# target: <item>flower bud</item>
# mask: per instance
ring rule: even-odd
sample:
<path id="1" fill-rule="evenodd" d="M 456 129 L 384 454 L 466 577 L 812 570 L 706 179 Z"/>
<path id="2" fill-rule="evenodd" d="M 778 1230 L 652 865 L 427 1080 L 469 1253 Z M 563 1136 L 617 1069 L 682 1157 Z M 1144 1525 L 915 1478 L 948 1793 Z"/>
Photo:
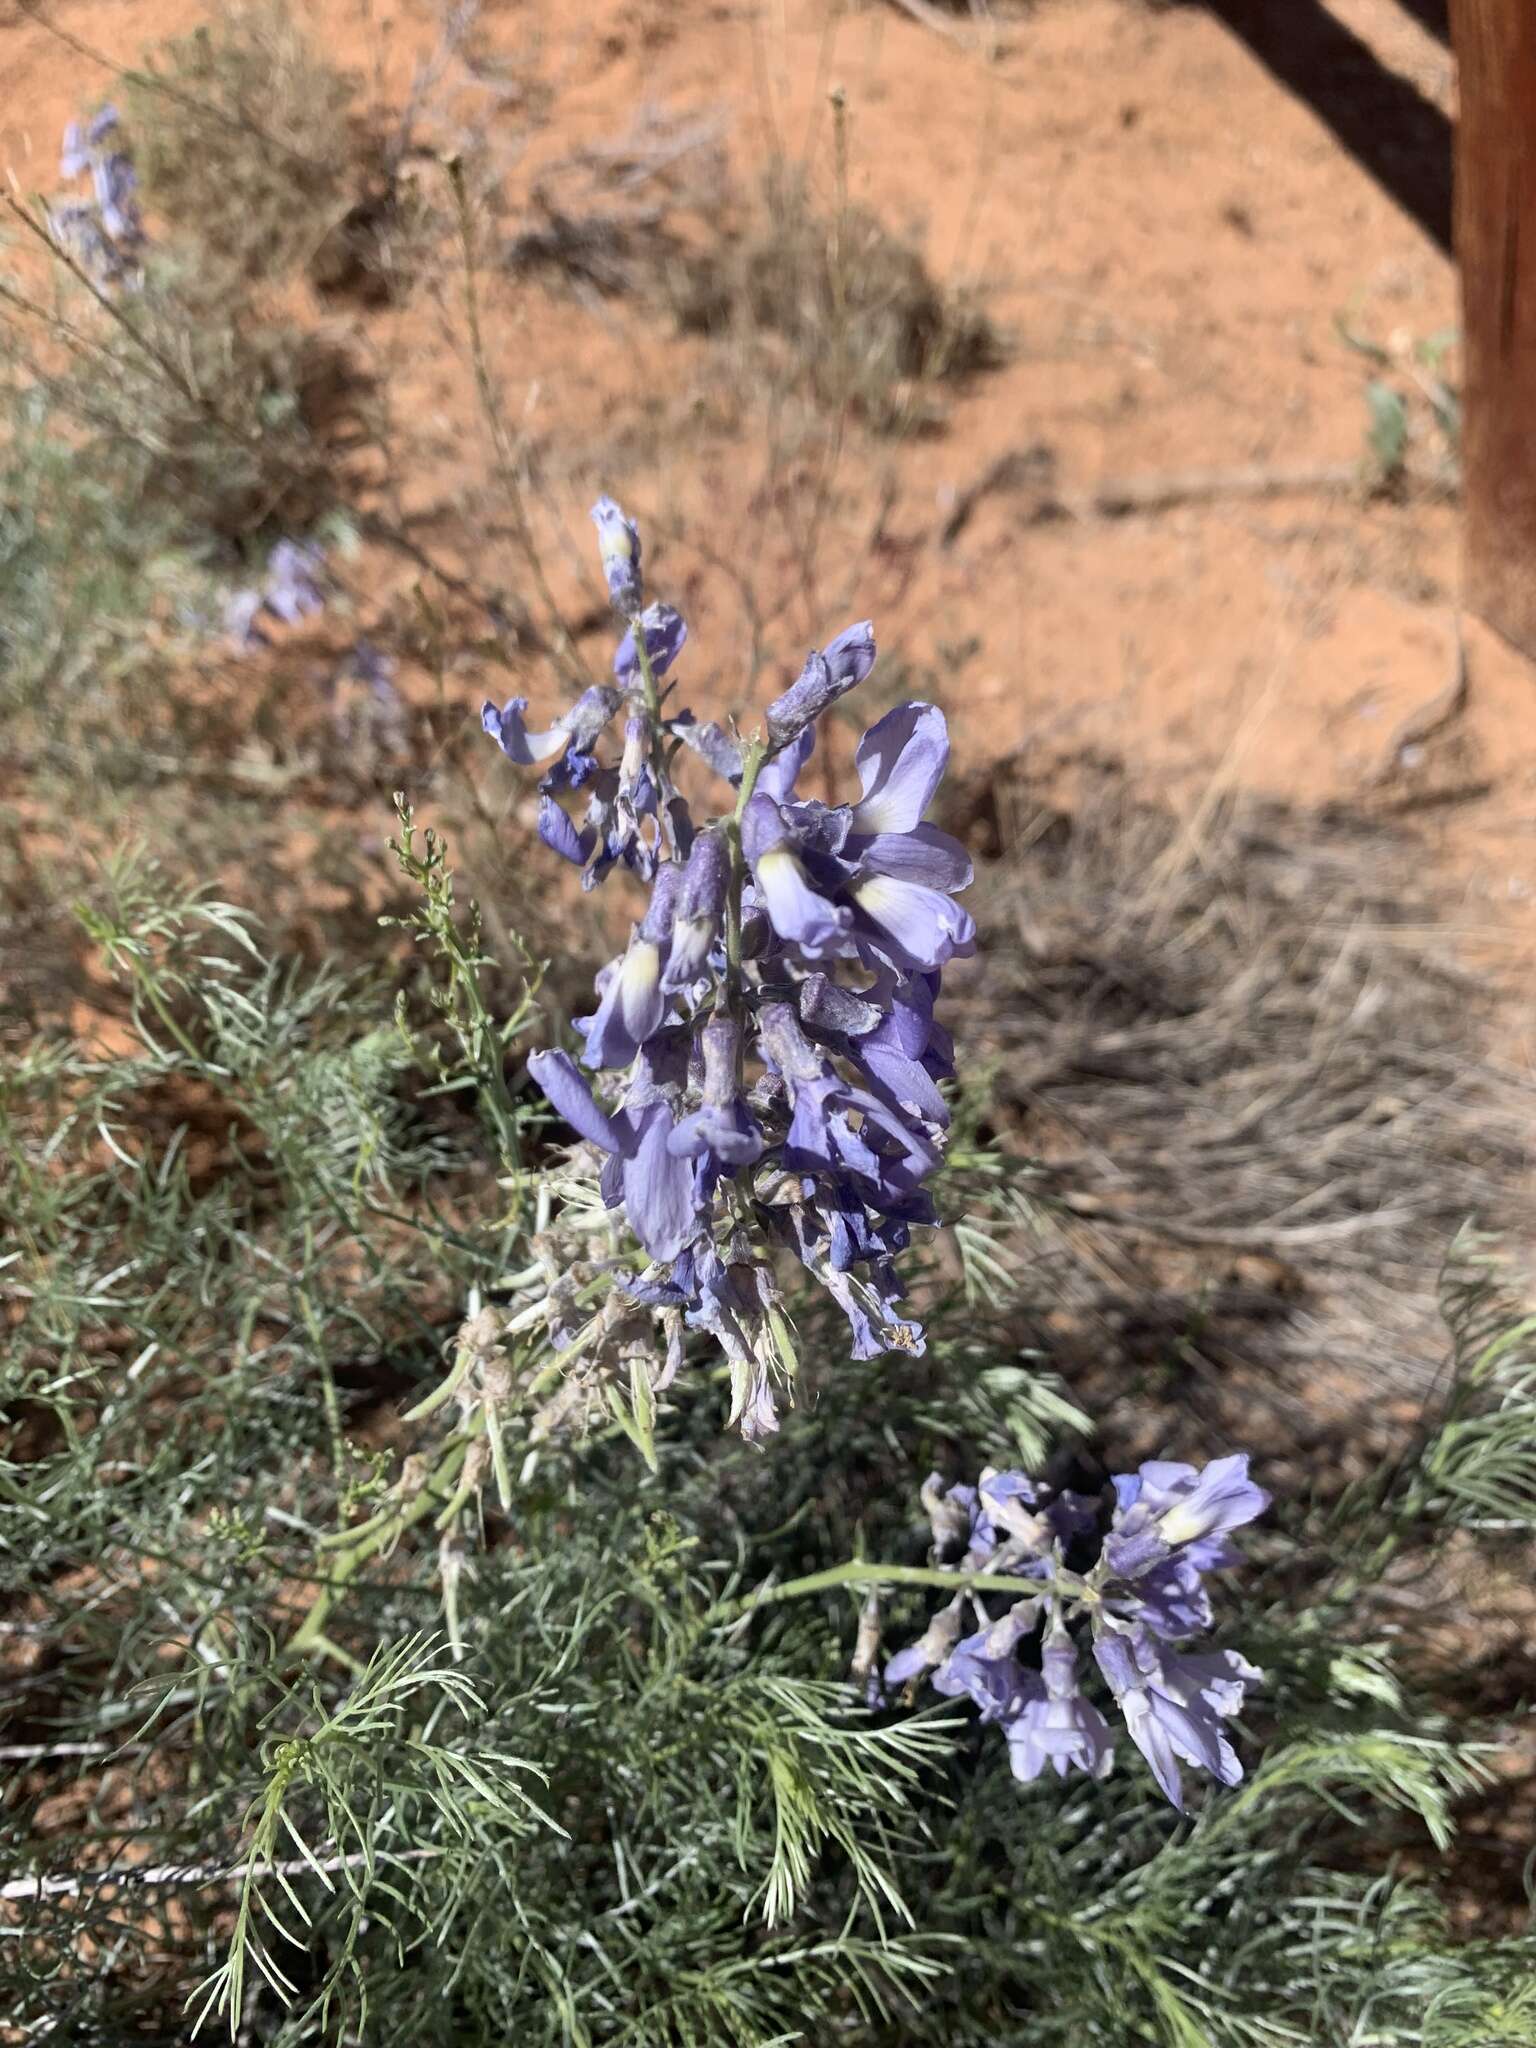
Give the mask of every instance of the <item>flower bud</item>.
<path id="1" fill-rule="evenodd" d="M 812 651 L 798 680 L 769 707 L 766 718 L 769 737 L 777 748 L 794 739 L 841 696 L 864 680 L 873 666 L 876 652 L 872 623 L 866 620 L 844 630 L 822 652 Z"/>
<path id="2" fill-rule="evenodd" d="M 616 609 L 628 616 L 638 612 L 642 604 L 641 545 L 638 529 L 611 497 L 604 495 L 592 506 L 590 515 L 597 527 L 601 560 L 610 597 Z"/>
<path id="3" fill-rule="evenodd" d="M 730 862 L 724 838 L 718 830 L 709 829 L 699 833 L 689 854 L 676 907 L 671 956 L 662 983 L 668 991 L 687 987 L 708 971 L 710 955 L 719 933 L 729 888 Z"/>

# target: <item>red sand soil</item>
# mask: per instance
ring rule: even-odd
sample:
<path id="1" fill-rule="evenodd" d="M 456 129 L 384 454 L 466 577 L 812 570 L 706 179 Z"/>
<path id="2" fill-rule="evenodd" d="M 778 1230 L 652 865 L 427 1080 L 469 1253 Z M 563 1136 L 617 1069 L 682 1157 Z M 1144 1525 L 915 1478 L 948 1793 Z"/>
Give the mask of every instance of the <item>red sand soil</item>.
<path id="1" fill-rule="evenodd" d="M 983 282 L 1015 352 L 948 401 L 943 431 L 893 444 L 848 435 L 812 567 L 796 566 L 782 499 L 806 479 L 769 474 L 759 423 L 708 402 L 711 348 L 641 301 L 590 300 L 486 268 L 481 280 L 490 353 L 541 475 L 537 519 L 559 593 L 581 611 L 591 596 L 586 504 L 610 486 L 655 534 L 656 581 L 686 605 L 697 637 L 689 694 L 701 711 L 723 708 L 743 688 L 742 623 L 710 553 L 751 573 L 769 621 L 769 664 L 755 691 L 851 615 L 873 614 L 885 649 L 925 664 L 975 640 L 947 695 L 963 766 L 1022 747 L 1120 755 L 1199 824 L 1214 797 L 1233 789 L 1383 807 L 1417 826 L 1461 901 L 1470 944 L 1525 994 L 1536 949 L 1536 672 L 1473 622 L 1465 627 L 1465 703 L 1451 686 L 1457 675 L 1458 513 L 1422 494 L 1394 503 L 1340 491 L 1213 497 L 1123 517 L 1034 518 L 1028 493 L 987 494 L 949 548 L 938 537 L 953 505 L 1004 452 L 1046 444 L 1068 504 L 1105 481 L 1161 483 L 1195 473 L 1350 464 L 1364 447 L 1366 364 L 1339 339 L 1337 316 L 1378 339 L 1454 325 L 1454 274 L 1440 249 L 1212 11 L 1124 0 L 1053 0 L 993 18 L 929 9 L 946 33 L 888 0 L 596 0 L 582 7 L 486 5 L 466 45 L 476 61 L 436 103 L 445 140 L 457 121 L 482 120 L 512 218 L 542 165 L 625 133 L 645 108 L 718 119 L 738 190 L 776 147 L 806 161 L 823 193 L 831 182 L 830 85 L 848 96 L 850 196 L 895 226 L 916 225 L 937 276 Z M 487 565 L 476 501 L 489 465 L 452 277 L 402 308 L 326 313 L 389 378 L 396 414 L 415 449 L 401 491 L 443 561 Z M 111 89 L 111 78 L 25 13 L 0 11 L 0 164 L 23 189 L 49 189 L 62 124 Z M 377 104 L 398 107 L 440 24 L 429 7 L 335 0 L 322 15 L 325 52 L 362 73 Z M 1451 58 L 1396 0 L 1330 0 L 1331 12 L 1434 109 L 1451 107 Z M 56 0 L 48 19 L 120 62 L 205 13 L 191 0 Z M 396 558 L 369 559 L 359 580 L 382 613 L 403 603 L 419 572 Z M 466 711 L 494 680 L 463 664 Z M 1512 1046 L 1528 1062 L 1534 1043 L 1515 1004 Z M 875 490 L 894 494 L 871 545 Z"/>

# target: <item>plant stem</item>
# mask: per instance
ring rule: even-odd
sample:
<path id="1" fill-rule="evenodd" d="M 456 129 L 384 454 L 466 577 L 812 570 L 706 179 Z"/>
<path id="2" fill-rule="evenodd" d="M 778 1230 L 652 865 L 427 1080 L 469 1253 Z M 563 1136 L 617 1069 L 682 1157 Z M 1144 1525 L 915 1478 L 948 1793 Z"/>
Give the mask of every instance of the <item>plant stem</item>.
<path id="1" fill-rule="evenodd" d="M 302 1623 L 287 1642 L 286 1655 L 301 1656 L 334 1648 L 325 1636 L 325 1622 L 345 1589 L 362 1565 L 411 1527 L 443 1506 L 445 1483 L 456 1479 L 484 1416 L 469 1418 L 455 1440 L 446 1446 L 432 1475 L 412 1499 L 400 1502 L 393 1511 L 358 1530 L 358 1542 L 339 1557 L 327 1579 L 320 1584 Z"/>
<path id="2" fill-rule="evenodd" d="M 1043 1580 L 995 1573 L 964 1573 L 932 1567 L 899 1566 L 861 1560 L 851 1561 L 732 1600 L 718 1603 L 703 1616 L 704 1625 L 728 1623 L 752 1614 L 760 1608 L 845 1587 L 881 1585 L 936 1587 L 956 1593 L 1005 1593 L 1021 1599 L 1045 1592 L 1080 1599 L 1092 1597 L 1084 1582 L 1067 1573 Z"/>
<path id="3" fill-rule="evenodd" d="M 574 636 L 548 583 L 523 494 L 498 395 L 490 371 L 481 322 L 476 277 L 476 255 L 474 215 L 460 157 L 445 158 L 445 169 L 453 192 L 463 266 L 463 294 L 473 373 L 480 409 L 490 431 L 496 473 L 507 500 L 519 544 L 554 629 L 553 651 L 568 675 L 580 687 L 587 681 L 576 654 Z"/>
<path id="4" fill-rule="evenodd" d="M 735 810 L 725 826 L 731 865 L 726 908 L 727 991 L 731 1002 L 739 1002 L 741 989 L 742 955 L 741 903 L 745 872 L 741 838 L 741 821 L 762 769 L 772 751 L 767 741 L 756 739 L 748 743 L 744 754 L 742 777 Z"/>

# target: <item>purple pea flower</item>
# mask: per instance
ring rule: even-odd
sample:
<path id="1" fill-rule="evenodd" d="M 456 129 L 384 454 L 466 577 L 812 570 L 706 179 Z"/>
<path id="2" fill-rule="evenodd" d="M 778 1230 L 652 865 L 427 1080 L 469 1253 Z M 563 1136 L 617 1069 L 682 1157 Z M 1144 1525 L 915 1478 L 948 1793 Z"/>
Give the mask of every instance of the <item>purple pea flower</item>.
<path id="1" fill-rule="evenodd" d="M 962 1624 L 963 1600 L 959 1595 L 934 1617 L 925 1633 L 914 1643 L 888 1660 L 884 1673 L 886 1685 L 894 1689 L 943 1663 L 958 1641 Z"/>
<path id="2" fill-rule="evenodd" d="M 541 794 L 539 801 L 538 830 L 541 840 L 561 857 L 578 866 L 585 866 L 596 839 L 596 833 L 590 824 L 579 833 L 567 814 L 549 794 Z"/>
<path id="3" fill-rule="evenodd" d="M 894 1306 L 901 1292 L 889 1270 L 875 1265 L 866 1279 L 833 1264 L 808 1263 L 825 1289 L 843 1311 L 852 1335 L 850 1357 L 855 1361 L 868 1361 L 895 1350 L 917 1358 L 925 1355 L 926 1345 L 922 1324 L 901 1317 Z"/>
<path id="4" fill-rule="evenodd" d="M 808 725 L 797 737 L 771 756 L 760 769 L 755 792 L 770 797 L 775 803 L 788 804 L 794 800 L 797 781 L 812 755 L 815 744 L 815 730 Z"/>
<path id="5" fill-rule="evenodd" d="M 687 638 L 687 624 L 670 605 L 654 602 L 638 619 L 653 677 L 659 681 L 673 665 Z M 642 680 L 634 632 L 631 627 L 621 642 L 613 660 L 614 673 L 622 688 L 633 690 Z"/>
<path id="6" fill-rule="evenodd" d="M 323 549 L 285 539 L 277 543 L 269 557 L 263 597 L 266 608 L 285 623 L 292 624 L 323 609 L 325 600 L 318 579 L 324 567 Z"/>
<path id="7" fill-rule="evenodd" d="M 1063 1779 L 1074 1768 L 1094 1778 L 1105 1778 L 1113 1764 L 1113 1740 L 1106 1719 L 1079 1691 L 1077 1650 L 1059 1617 L 1047 1631 L 1042 1647 L 1040 1675 L 1034 1678 L 1018 1711 L 1009 1720 L 1006 1729 L 1012 1775 L 1023 1781 L 1036 1780 L 1049 1765 Z"/>
<path id="8" fill-rule="evenodd" d="M 670 936 L 682 871 L 673 862 L 658 869 L 650 903 L 643 919 L 633 929 L 625 955 L 610 969 L 598 1009 L 587 1025 L 584 1064 L 597 1069 L 628 1066 L 644 1043 L 661 1028 L 666 1009 L 666 996 L 661 986 L 661 971 Z"/>
<path id="9" fill-rule="evenodd" d="M 886 1196 L 910 1195 L 939 1162 L 939 1154 L 927 1140 L 878 1098 L 846 1082 L 820 1051 L 806 1039 L 790 1006 L 782 1003 L 763 1004 L 759 1014 L 760 1039 L 765 1055 L 783 1078 L 794 1112 L 784 1144 L 783 1161 L 792 1171 L 861 1176 Z M 850 1111 L 863 1120 L 857 1129 L 850 1120 Z"/>
<path id="10" fill-rule="evenodd" d="M 621 1205 L 637 1238 L 653 1260 L 676 1260 L 697 1237 L 708 1220 L 699 1210 L 693 1164 L 671 1152 L 669 1142 L 676 1122 L 659 1063 L 641 1052 L 615 1121 L 621 1139 L 620 1157 L 610 1160 L 602 1186 L 610 1207 Z"/>
<path id="11" fill-rule="evenodd" d="M 785 811 L 768 796 L 758 791 L 748 800 L 741 820 L 742 849 L 752 872 L 754 885 L 776 934 L 795 944 L 807 958 L 815 959 L 843 950 L 853 921 L 848 910 L 835 905 L 813 884 L 797 833 L 786 823 Z"/>
<path id="12" fill-rule="evenodd" d="M 779 1430 L 780 1423 L 767 1368 L 759 1361 L 754 1363 L 732 1408 L 731 1420 L 739 1429 L 744 1441 L 754 1443 Z"/>
<path id="13" fill-rule="evenodd" d="M 597 525 L 601 560 L 610 597 L 616 609 L 627 616 L 639 612 L 642 603 L 641 546 L 639 532 L 635 522 L 627 518 L 615 501 L 605 494 L 592 506 L 590 516 Z"/>
<path id="14" fill-rule="evenodd" d="M 1268 1507 L 1270 1496 L 1248 1478 L 1248 1455 L 1238 1454 L 1214 1461 L 1201 1470 L 1189 1465 L 1156 1461 L 1145 1462 L 1135 1475 L 1120 1475 L 1115 1479 L 1116 1513 L 1105 1546 L 1105 1556 L 1118 1577 L 1133 1579 L 1163 1563 L 1176 1550 L 1183 1550 L 1197 1570 L 1215 1569 L 1234 1562 L 1237 1555 L 1222 1540 L 1228 1532 L 1254 1519 Z"/>
<path id="15" fill-rule="evenodd" d="M 545 787 L 578 788 L 593 771 L 591 748 L 622 702 L 619 692 L 599 685 L 584 691 L 573 706 L 543 731 L 529 731 L 524 716 L 529 701 L 521 696 L 510 699 L 500 711 L 490 699 L 482 705 L 482 726 L 513 762 L 522 766 L 536 765 L 565 750 L 567 755 L 545 779 Z"/>
<path id="16" fill-rule="evenodd" d="M 890 977 L 875 988 L 886 996 L 884 1004 L 869 1005 L 876 1012 L 870 1028 L 856 1035 L 850 1053 L 873 1087 L 900 1108 L 939 1128 L 946 1128 L 951 1118 L 936 1081 L 952 1072 L 952 1064 L 936 1037 L 933 1016 L 935 976 Z"/>
<path id="17" fill-rule="evenodd" d="M 245 590 L 234 593 L 225 600 L 222 616 L 223 629 L 235 650 L 242 653 L 250 652 L 260 645 L 268 644 L 268 636 L 259 625 L 259 616 L 265 604 L 260 590 Z"/>
<path id="18" fill-rule="evenodd" d="M 1136 1578 L 1127 1597 L 1108 1596 L 1105 1604 L 1114 1611 L 1142 1622 L 1161 1638 L 1177 1641 L 1199 1633 L 1213 1624 L 1213 1609 L 1196 1562 L 1187 1550 L 1168 1557 Z"/>
<path id="19" fill-rule="evenodd" d="M 1192 1467 L 1160 1464 L 1142 1465 L 1138 1475 L 1141 1485 L 1137 1503 L 1158 1512 L 1163 1539 L 1175 1548 L 1220 1536 L 1256 1518 L 1270 1506 L 1270 1495 L 1248 1479 L 1249 1455 L 1242 1453 L 1215 1460 L 1198 1472 Z"/>
<path id="20" fill-rule="evenodd" d="M 859 912 L 860 932 L 875 953 L 905 973 L 938 969 L 953 957 L 974 951 L 975 927 L 971 916 L 950 899 L 972 881 L 972 864 L 957 840 L 921 820 L 948 763 L 947 723 L 938 707 L 915 702 L 895 708 L 862 738 L 856 756 L 864 795 L 852 810 L 844 854 L 857 864 L 849 892 Z"/>
<path id="21" fill-rule="evenodd" d="M 741 1095 L 741 1028 L 728 1013 L 716 1012 L 700 1033 L 704 1073 L 701 1107 L 678 1122 L 667 1140 L 670 1152 L 684 1158 L 710 1157 L 720 1168 L 735 1169 L 755 1163 L 763 1153 L 765 1140 L 760 1126 L 748 1111 Z"/>
<path id="22" fill-rule="evenodd" d="M 514 696 L 499 711 L 492 700 L 486 700 L 482 706 L 482 725 L 487 734 L 493 738 L 510 760 L 521 766 L 533 765 L 560 751 L 569 736 L 557 725 L 541 732 L 528 732 L 523 715 L 527 709 L 528 699 Z"/>
<path id="23" fill-rule="evenodd" d="M 84 174 L 91 166 L 92 159 L 79 123 L 72 121 L 67 124 L 63 134 L 59 175 L 62 179 L 72 180 Z"/>
<path id="24" fill-rule="evenodd" d="M 580 1137 L 610 1154 L 621 1153 L 623 1138 L 613 1119 L 595 1103 L 589 1083 L 566 1052 L 559 1050 L 540 1050 L 530 1054 L 527 1064 L 529 1073 L 555 1109 L 577 1132 Z"/>
<path id="25" fill-rule="evenodd" d="M 1246 1688 L 1262 1675 L 1233 1651 L 1202 1657 L 1187 1657 L 1163 1647 L 1146 1629 L 1134 1628 L 1127 1632 L 1105 1632 L 1096 1639 L 1093 1652 L 1125 1720 L 1128 1733 L 1145 1756 L 1163 1793 L 1176 1808 L 1183 1811 L 1182 1781 L 1177 1760 L 1206 1771 L 1223 1784 L 1234 1785 L 1244 1776 L 1241 1764 L 1222 1731 L 1219 1722 L 1240 1710 Z"/>
<path id="26" fill-rule="evenodd" d="M 769 706 L 766 717 L 769 739 L 780 748 L 810 726 L 836 699 L 863 681 L 873 668 L 876 652 L 872 623 L 864 621 L 845 629 L 821 651 L 811 652 L 797 681 Z"/>
<path id="27" fill-rule="evenodd" d="M 567 1053 L 543 1050 L 529 1056 L 529 1072 L 551 1103 L 579 1135 L 609 1155 L 602 1187 L 610 1208 L 622 1205 L 636 1236 L 653 1259 L 675 1260 L 696 1234 L 700 1223 L 693 1200 L 693 1172 L 687 1162 L 674 1159 L 666 1146 L 674 1121 L 664 1093 L 643 1059 L 618 1114 L 610 1116 L 594 1102 L 589 1084 Z"/>
<path id="28" fill-rule="evenodd" d="M 1019 1641 L 1037 1625 L 1040 1601 L 1024 1600 L 1012 1606 L 1000 1620 L 959 1641 L 933 1675 L 934 1689 L 949 1697 L 968 1696 L 979 1708 L 981 1721 L 1009 1720 L 1022 1709 L 1033 1680 L 1014 1654 Z"/>
<path id="29" fill-rule="evenodd" d="M 709 768 L 724 780 L 733 784 L 739 783 L 743 770 L 742 752 L 738 743 L 715 721 L 700 723 L 689 713 L 682 713 L 668 721 L 668 731 L 702 759 Z"/>

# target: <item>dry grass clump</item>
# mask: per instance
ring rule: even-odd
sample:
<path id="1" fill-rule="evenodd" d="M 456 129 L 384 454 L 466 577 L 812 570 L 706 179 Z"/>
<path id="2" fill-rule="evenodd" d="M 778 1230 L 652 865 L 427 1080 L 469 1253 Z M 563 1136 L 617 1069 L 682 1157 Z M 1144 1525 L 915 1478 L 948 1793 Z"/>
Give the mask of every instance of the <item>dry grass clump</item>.
<path id="1" fill-rule="evenodd" d="M 984 310 L 966 295 L 946 290 L 931 277 L 920 250 L 863 208 L 849 204 L 820 209 L 801 175 L 779 167 L 770 172 L 752 220 L 679 265 L 671 279 L 675 312 L 684 330 L 768 340 L 786 363 L 792 381 L 826 405 L 849 406 L 878 430 L 911 424 L 917 390 L 993 367 L 1003 358 L 1002 338 Z"/>
<path id="2" fill-rule="evenodd" d="M 209 260 L 250 281 L 281 276 L 310 259 L 352 208 L 358 143 L 355 81 L 326 62 L 285 0 L 240 0 L 188 34 L 166 42 L 127 84 L 127 103 L 137 164 L 152 211 L 192 238 Z"/>
<path id="3" fill-rule="evenodd" d="M 1144 1362 L 1148 1376 L 1128 1397 L 1175 1390 L 1253 1436 L 1252 1407 L 1265 1405 L 1295 1447 L 1336 1438 L 1346 1417 L 1366 1431 L 1402 1418 L 1423 1395 L 1444 1354 L 1435 1283 L 1448 1243 L 1469 1218 L 1494 1228 L 1519 1216 L 1530 1166 L 1536 1091 L 1487 1055 L 1493 994 L 1424 929 L 1434 915 L 1407 890 L 1412 845 L 1361 820 L 1254 804 L 1195 846 L 1169 810 L 1138 795 L 1116 770 L 1079 766 L 1071 795 L 1005 766 L 960 799 L 973 835 L 997 855 L 979 884 L 983 942 L 956 1034 L 995 1060 L 997 1100 L 1044 1163 L 1043 1187 L 1060 1227 L 1062 1313 L 1091 1350 L 1107 1331 Z"/>
<path id="4" fill-rule="evenodd" d="M 580 296 L 607 298 L 666 289 L 687 248 L 679 224 L 712 219 L 728 189 L 728 172 L 721 141 L 723 122 L 720 116 L 646 106 L 622 135 L 602 145 L 586 145 L 545 166 L 530 186 L 525 206 L 502 250 L 503 261 L 513 273 L 560 279 Z"/>
<path id="5" fill-rule="evenodd" d="M 318 291 L 381 303 L 401 299 L 420 277 L 448 225 L 448 209 L 413 140 L 413 122 L 468 26 L 473 9 L 454 15 L 438 52 L 421 68 L 407 106 L 388 132 L 360 107 L 358 80 L 326 61 L 290 0 L 241 0 L 195 31 L 162 44 L 125 83 L 136 161 L 153 214 L 199 249 L 200 260 L 223 273 L 226 290 L 279 280 L 304 270 Z"/>

